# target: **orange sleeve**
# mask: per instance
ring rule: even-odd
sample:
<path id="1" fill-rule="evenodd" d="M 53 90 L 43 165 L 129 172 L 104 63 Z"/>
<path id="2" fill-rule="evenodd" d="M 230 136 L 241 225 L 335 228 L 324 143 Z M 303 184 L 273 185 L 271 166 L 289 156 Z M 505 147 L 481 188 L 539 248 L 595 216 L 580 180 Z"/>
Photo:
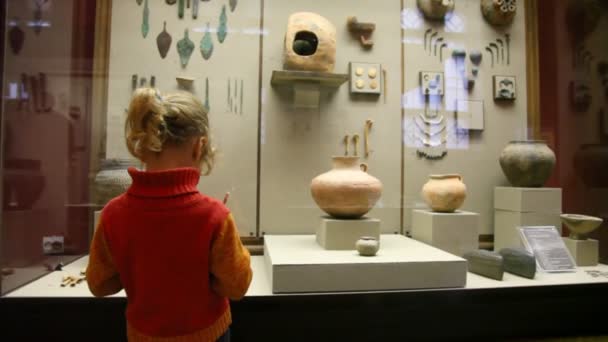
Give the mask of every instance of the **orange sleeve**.
<path id="1" fill-rule="evenodd" d="M 95 232 L 91 246 L 88 265 L 86 271 L 86 279 L 90 290 L 94 296 L 99 297 L 107 296 L 117 293 L 123 289 L 119 276 L 112 261 L 111 255 L 105 240 L 102 223 L 100 221 Z"/>
<path id="2" fill-rule="evenodd" d="M 211 246 L 210 257 L 211 287 L 216 293 L 222 296 L 235 300 L 241 299 L 246 293 L 249 287 L 252 277 L 252 272 L 250 262 L 250 255 L 247 249 L 242 245 L 238 231 L 232 215 L 230 213 L 223 223 L 221 228 L 216 234 Z"/>

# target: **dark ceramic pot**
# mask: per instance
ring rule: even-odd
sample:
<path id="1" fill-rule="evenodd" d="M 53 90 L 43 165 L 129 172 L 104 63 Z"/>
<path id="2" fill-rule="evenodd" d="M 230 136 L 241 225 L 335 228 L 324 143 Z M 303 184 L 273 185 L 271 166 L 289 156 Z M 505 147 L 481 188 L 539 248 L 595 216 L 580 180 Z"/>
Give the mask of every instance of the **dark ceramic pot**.
<path id="1" fill-rule="evenodd" d="M 27 210 L 32 209 L 33 205 L 39 198 L 45 186 L 45 179 L 41 172 L 39 160 L 17 159 L 7 159 L 5 162 L 5 168 L 3 174 L 3 208 L 6 210 Z"/>
<path id="2" fill-rule="evenodd" d="M 134 166 L 135 162 L 129 159 L 106 159 L 101 161 L 101 168 L 95 177 L 94 186 L 95 194 L 94 199 L 96 204 L 104 205 L 112 199 L 124 193 L 130 187 L 132 180 L 128 172 L 129 166 Z"/>
<path id="3" fill-rule="evenodd" d="M 501 153 L 499 160 L 502 169 L 506 177 L 511 184 L 516 187 L 542 187 L 550 177 L 556 162 L 556 157 L 553 151 L 548 147 L 544 141 L 530 140 L 524 141 L 511 141 Z"/>
<path id="4" fill-rule="evenodd" d="M 596 188 L 608 188 L 608 178 L 607 174 L 608 170 L 608 144 L 585 144 L 580 147 L 575 154 L 574 159 L 574 168 L 576 173 L 582 180 L 586 186 Z"/>

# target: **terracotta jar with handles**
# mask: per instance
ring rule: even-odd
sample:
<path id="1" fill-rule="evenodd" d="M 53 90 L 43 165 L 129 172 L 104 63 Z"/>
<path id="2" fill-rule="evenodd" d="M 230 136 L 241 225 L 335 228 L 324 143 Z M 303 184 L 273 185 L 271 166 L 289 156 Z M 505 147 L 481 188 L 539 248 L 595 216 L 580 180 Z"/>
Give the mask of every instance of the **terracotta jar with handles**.
<path id="1" fill-rule="evenodd" d="M 382 183 L 376 178 L 367 173 L 367 165 L 359 163 L 359 157 L 333 157 L 333 169 L 314 178 L 311 184 L 311 194 L 317 205 L 328 214 L 336 218 L 349 219 L 356 219 L 361 217 L 368 213 L 374 206 L 381 196 L 382 190 Z"/>
<path id="2" fill-rule="evenodd" d="M 466 197 L 466 187 L 462 180 L 462 176 L 457 174 L 446 174 L 444 175 L 429 175 L 429 181 L 422 187 L 422 195 L 426 203 L 433 211 L 440 212 L 453 212 L 462 206 Z"/>

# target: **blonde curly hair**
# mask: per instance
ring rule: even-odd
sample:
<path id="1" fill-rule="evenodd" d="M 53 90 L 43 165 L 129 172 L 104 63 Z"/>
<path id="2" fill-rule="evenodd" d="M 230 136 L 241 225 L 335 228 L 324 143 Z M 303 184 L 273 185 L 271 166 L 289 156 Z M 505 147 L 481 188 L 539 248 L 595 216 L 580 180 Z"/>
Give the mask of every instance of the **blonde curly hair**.
<path id="1" fill-rule="evenodd" d="M 180 92 L 163 95 L 156 89 L 148 88 L 139 88 L 134 93 L 128 111 L 125 126 L 126 145 L 130 153 L 140 160 L 145 151 L 160 152 L 168 144 L 181 144 L 193 137 L 206 137 L 207 141 L 204 147 L 201 160 L 201 166 L 207 176 L 213 168 L 215 152 L 210 140 L 208 114 L 201 101 L 188 92 Z"/>

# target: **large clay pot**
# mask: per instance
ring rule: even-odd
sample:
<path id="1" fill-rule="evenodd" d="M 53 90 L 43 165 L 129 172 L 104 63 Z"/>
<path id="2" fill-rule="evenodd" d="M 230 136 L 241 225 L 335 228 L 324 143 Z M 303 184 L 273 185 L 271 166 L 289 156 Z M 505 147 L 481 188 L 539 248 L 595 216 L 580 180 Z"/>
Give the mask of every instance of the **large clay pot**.
<path id="1" fill-rule="evenodd" d="M 7 159 L 4 164 L 3 183 L 3 208 L 6 210 L 27 210 L 31 209 L 42 193 L 45 185 L 45 179 L 41 171 L 41 163 L 39 160 L 17 159 Z"/>
<path id="2" fill-rule="evenodd" d="M 101 161 L 101 168 L 95 177 L 94 186 L 95 193 L 94 198 L 96 204 L 105 205 L 109 201 L 125 192 L 130 187 L 132 180 L 127 169 L 135 163 L 129 159 L 106 159 Z"/>
<path id="3" fill-rule="evenodd" d="M 574 168 L 576 173 L 582 180 L 586 186 L 594 188 L 608 188 L 608 177 L 606 173 L 608 169 L 608 144 L 585 144 L 580 147 L 575 154 L 574 159 Z"/>
<path id="4" fill-rule="evenodd" d="M 284 43 L 284 68 L 290 70 L 333 72 L 335 66 L 336 56 L 336 28 L 325 18 L 317 14 L 308 12 L 300 12 L 292 14 L 289 18 Z"/>
<path id="5" fill-rule="evenodd" d="M 506 177 L 511 184 L 516 187 L 542 187 L 550 177 L 556 162 L 556 157 L 553 151 L 548 147 L 544 141 L 532 140 L 526 141 L 511 141 L 501 153 L 499 160 L 502 169 Z"/>
<path id="6" fill-rule="evenodd" d="M 382 182 L 361 169 L 364 164 L 359 164 L 359 157 L 333 157 L 333 169 L 313 179 L 311 185 L 311 193 L 314 200 L 321 209 L 330 215 L 337 218 L 354 219 L 362 217 L 372 209 L 381 196 L 382 190 Z"/>
<path id="7" fill-rule="evenodd" d="M 428 182 L 422 187 L 422 195 L 426 203 L 433 211 L 440 212 L 453 212 L 462 206 L 466 197 L 466 187 L 462 180 L 462 176 L 455 174 L 446 174 L 444 175 L 430 175 Z"/>

